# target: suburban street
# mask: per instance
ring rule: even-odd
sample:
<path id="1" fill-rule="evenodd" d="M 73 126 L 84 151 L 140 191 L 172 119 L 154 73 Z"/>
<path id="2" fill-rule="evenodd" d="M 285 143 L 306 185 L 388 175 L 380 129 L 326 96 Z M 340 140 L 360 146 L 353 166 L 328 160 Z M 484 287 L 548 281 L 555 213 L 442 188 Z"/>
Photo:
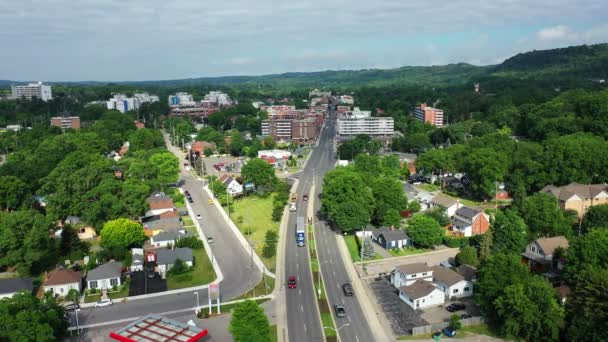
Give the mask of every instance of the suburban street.
<path id="1" fill-rule="evenodd" d="M 213 237 L 214 241 L 210 246 L 223 274 L 224 278 L 220 285 L 220 294 L 222 301 L 227 301 L 241 295 L 256 285 L 261 279 L 261 274 L 259 270 L 251 261 L 251 256 L 238 241 L 234 234 L 215 206 L 208 204 L 209 197 L 203 189 L 203 182 L 194 178 L 190 173 L 182 169 L 181 178 L 184 182 L 182 188 L 190 192 L 194 202 L 191 206 L 195 214 L 201 214 L 202 218 L 200 221 L 202 229 L 206 237 Z M 196 296 L 192 291 L 176 294 L 170 294 L 129 301 L 123 303 L 117 300 L 112 306 L 100 308 L 82 308 L 79 314 L 79 325 L 85 325 L 103 323 L 137 317 L 150 313 L 157 313 L 161 314 L 166 312 L 194 310 L 196 306 Z M 199 290 L 199 303 L 202 305 L 208 303 L 207 290 Z M 183 164 L 183 155 L 179 155 L 180 159 L 180 165 Z M 169 148 L 172 152 L 176 153 L 175 148 Z"/>

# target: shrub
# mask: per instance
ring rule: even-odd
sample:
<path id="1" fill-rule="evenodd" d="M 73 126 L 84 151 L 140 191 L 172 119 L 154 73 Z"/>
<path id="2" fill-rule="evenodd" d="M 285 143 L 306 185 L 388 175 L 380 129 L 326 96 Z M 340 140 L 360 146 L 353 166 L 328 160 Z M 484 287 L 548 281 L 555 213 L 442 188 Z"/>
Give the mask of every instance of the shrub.
<path id="1" fill-rule="evenodd" d="M 468 238 L 466 237 L 457 238 L 446 236 L 444 237 L 443 238 L 443 243 L 447 246 L 453 248 L 460 248 L 468 245 Z"/>
<path id="2" fill-rule="evenodd" d="M 189 236 L 191 237 L 185 237 L 178 240 L 176 244 L 176 247 L 187 247 L 193 249 L 202 249 L 204 245 L 203 244 L 203 243 L 199 238 L 194 236 Z"/>
<path id="3" fill-rule="evenodd" d="M 189 267 L 183 260 L 179 259 L 177 259 L 173 265 L 173 267 L 167 272 L 170 274 L 175 275 L 179 275 L 185 273 L 189 271 Z"/>

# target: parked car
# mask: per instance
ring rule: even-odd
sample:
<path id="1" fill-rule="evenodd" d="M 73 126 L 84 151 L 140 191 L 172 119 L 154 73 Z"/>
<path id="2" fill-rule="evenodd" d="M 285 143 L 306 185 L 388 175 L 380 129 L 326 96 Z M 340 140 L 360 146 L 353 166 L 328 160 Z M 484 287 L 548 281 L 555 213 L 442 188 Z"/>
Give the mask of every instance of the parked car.
<path id="1" fill-rule="evenodd" d="M 196 215 L 197 219 L 201 219 L 203 217 L 199 214 Z"/>
<path id="2" fill-rule="evenodd" d="M 290 288 L 295 289 L 297 286 L 297 280 L 295 276 L 289 276 L 288 279 L 288 288 Z"/>
<path id="3" fill-rule="evenodd" d="M 95 304 L 96 309 L 98 307 L 103 307 L 112 305 L 113 303 L 111 299 L 103 299 L 99 301 Z"/>
<path id="4" fill-rule="evenodd" d="M 307 201 L 308 199 L 308 195 L 303 195 L 302 199 L 304 200 L 302 201 Z"/>
<path id="5" fill-rule="evenodd" d="M 454 312 L 458 311 L 463 310 L 467 307 L 463 304 L 459 303 L 453 303 L 446 307 L 446 310 L 450 312 Z"/>
<path id="6" fill-rule="evenodd" d="M 190 197 L 191 196 L 189 192 L 190 191 L 184 191 L 184 194 L 188 197 Z"/>
<path id="7" fill-rule="evenodd" d="M 187 199 L 190 204 L 194 203 L 193 202 L 193 199 L 190 197 L 187 198 Z"/>
<path id="8" fill-rule="evenodd" d="M 456 334 L 456 330 L 450 327 L 447 327 L 442 330 L 442 331 L 445 336 L 450 337 L 454 337 Z"/>
<path id="9" fill-rule="evenodd" d="M 353 296 L 354 294 L 354 290 L 351 284 L 350 283 L 346 283 L 342 285 L 342 288 L 345 296 Z"/>
<path id="10" fill-rule="evenodd" d="M 211 237 L 208 237 L 207 239 L 208 243 L 213 243 L 214 241 L 215 240 Z"/>
<path id="11" fill-rule="evenodd" d="M 208 204 L 214 204 L 214 203 L 213 199 L 209 199 L 208 202 Z"/>
<path id="12" fill-rule="evenodd" d="M 334 310 L 337 318 L 342 318 L 346 317 L 346 312 L 343 306 L 339 305 L 334 305 Z"/>

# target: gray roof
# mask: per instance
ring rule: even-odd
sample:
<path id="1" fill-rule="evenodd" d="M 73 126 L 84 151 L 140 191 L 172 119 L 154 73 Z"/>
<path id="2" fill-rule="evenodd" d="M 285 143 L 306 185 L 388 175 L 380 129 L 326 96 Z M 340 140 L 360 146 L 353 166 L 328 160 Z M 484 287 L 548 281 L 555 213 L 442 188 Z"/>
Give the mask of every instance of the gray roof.
<path id="1" fill-rule="evenodd" d="M 183 228 L 182 222 L 177 218 L 166 218 L 164 219 L 160 219 L 148 221 L 143 224 L 147 229 L 152 230 L 177 230 Z"/>
<path id="2" fill-rule="evenodd" d="M 456 268 L 457 272 L 464 277 L 465 280 L 470 281 L 477 279 L 477 270 L 475 267 L 468 265 L 461 265 Z"/>
<path id="3" fill-rule="evenodd" d="M 410 239 L 409 238 L 407 234 L 404 230 L 400 229 L 393 229 L 386 227 L 381 227 L 371 232 L 375 240 L 376 239 L 381 235 L 383 235 L 384 239 L 387 241 L 394 241 L 406 239 Z"/>
<path id="4" fill-rule="evenodd" d="M 569 241 L 563 236 L 556 236 L 554 237 L 544 238 L 540 238 L 534 241 L 543 251 L 544 255 L 548 256 L 552 255 L 556 248 L 561 247 L 564 249 L 568 249 L 569 245 Z"/>
<path id="5" fill-rule="evenodd" d="M 67 216 L 65 220 L 66 223 L 69 224 L 73 225 L 77 224 L 81 222 L 81 218 L 77 216 Z"/>
<path id="6" fill-rule="evenodd" d="M 178 259 L 185 261 L 193 261 L 193 257 L 192 250 L 189 248 L 183 247 L 185 248 L 165 249 L 167 248 L 156 249 L 157 257 L 157 261 L 159 265 L 163 265 L 172 264 Z"/>
<path id="7" fill-rule="evenodd" d="M 481 211 L 467 206 L 463 206 L 456 210 L 456 214 L 464 217 L 472 219 L 473 218 L 481 212 Z"/>
<path id="8" fill-rule="evenodd" d="M 132 257 L 132 265 L 137 264 L 143 264 L 144 259 L 143 255 L 138 254 L 134 254 Z"/>
<path id="9" fill-rule="evenodd" d="M 14 293 L 21 290 L 26 290 L 30 292 L 33 290 L 33 282 L 32 278 L 15 278 L 13 279 L 0 279 L 0 294 L 5 294 Z"/>
<path id="10" fill-rule="evenodd" d="M 418 280 L 408 286 L 404 286 L 398 289 L 410 298 L 410 299 L 415 300 L 426 296 L 430 294 L 430 293 L 437 288 L 429 281 L 422 280 Z"/>
<path id="11" fill-rule="evenodd" d="M 441 266 L 432 266 L 433 272 L 433 277 L 435 281 L 439 281 L 449 286 L 456 284 L 461 281 L 466 280 L 463 276 L 456 272 L 448 268 Z"/>
<path id="12" fill-rule="evenodd" d="M 173 230 L 169 231 L 164 231 L 157 234 L 151 238 L 155 241 L 153 242 L 174 241 L 183 237 L 188 237 L 192 235 L 189 231 L 185 231 L 182 233 L 176 230 Z"/>
<path id="13" fill-rule="evenodd" d="M 472 225 L 468 223 L 463 221 L 456 218 L 452 218 L 451 221 L 452 224 L 459 229 L 462 229 L 470 226 Z"/>
<path id="14" fill-rule="evenodd" d="M 442 193 L 438 193 L 435 197 L 432 198 L 431 202 L 437 205 L 444 206 L 442 207 L 448 208 L 457 203 L 457 200 L 454 198 L 446 195 Z"/>
<path id="15" fill-rule="evenodd" d="M 121 262 L 110 261 L 110 262 L 105 263 L 88 272 L 87 277 L 87 281 L 99 280 L 106 279 L 116 278 L 121 276 L 123 266 Z"/>
<path id="16" fill-rule="evenodd" d="M 587 200 L 593 198 L 603 191 L 608 191 L 608 185 L 604 184 L 589 184 L 571 183 L 564 186 L 559 187 L 551 185 L 548 185 L 539 191 L 545 193 L 550 193 L 555 197 L 562 201 L 567 201 L 571 196 L 577 195 L 582 198 Z"/>
<path id="17" fill-rule="evenodd" d="M 430 268 L 426 263 L 413 263 L 411 264 L 401 265 L 397 267 L 402 273 L 407 274 L 414 274 L 433 271 L 432 270 L 431 266 Z"/>

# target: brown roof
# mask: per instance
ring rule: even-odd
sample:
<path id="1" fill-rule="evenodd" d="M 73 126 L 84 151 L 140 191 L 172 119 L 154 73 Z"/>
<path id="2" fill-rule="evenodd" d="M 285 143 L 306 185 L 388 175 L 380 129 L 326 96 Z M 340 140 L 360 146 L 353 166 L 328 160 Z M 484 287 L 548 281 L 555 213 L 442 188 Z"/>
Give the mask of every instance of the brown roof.
<path id="1" fill-rule="evenodd" d="M 556 248 L 561 247 L 565 249 L 569 248 L 569 243 L 567 239 L 563 236 L 555 236 L 557 237 L 544 238 L 540 238 L 535 241 L 542 250 L 544 255 L 548 256 L 553 254 Z"/>
<path id="2" fill-rule="evenodd" d="M 60 267 L 59 267 L 48 274 L 48 279 L 44 282 L 43 286 L 61 285 L 73 283 L 77 283 L 81 281 L 81 273 Z"/>
<path id="3" fill-rule="evenodd" d="M 566 201 L 573 196 L 576 195 L 584 199 L 589 199 L 593 198 L 603 191 L 608 191 L 608 185 L 604 184 L 591 184 L 589 185 L 577 183 L 571 183 L 564 186 L 559 187 L 551 185 L 548 185 L 539 191 L 545 193 L 550 193 L 555 197 L 562 201 Z"/>
<path id="4" fill-rule="evenodd" d="M 431 202 L 435 204 L 440 205 L 446 208 L 448 208 L 453 205 L 457 203 L 457 200 L 454 198 L 446 195 L 442 193 L 439 193 L 439 194 L 432 198 Z"/>
<path id="5" fill-rule="evenodd" d="M 432 271 L 431 267 L 430 267 L 425 263 L 413 263 L 411 264 L 401 265 L 396 267 L 403 273 L 406 274 L 414 274 Z"/>
<path id="6" fill-rule="evenodd" d="M 171 198 L 171 197 L 164 195 L 155 195 L 148 198 L 148 203 L 151 210 L 160 209 L 172 209 L 174 206 L 173 202 Z"/>
<path id="7" fill-rule="evenodd" d="M 447 286 L 451 286 L 466 279 L 463 276 L 452 270 L 442 266 L 432 266 L 433 273 L 433 277 L 435 281 L 439 281 L 447 285 Z"/>
<path id="8" fill-rule="evenodd" d="M 180 217 L 178 212 L 176 211 L 166 211 L 168 212 L 164 212 L 158 215 L 160 218 L 161 219 L 174 218 L 178 218 Z"/>
<path id="9" fill-rule="evenodd" d="M 198 152 L 201 154 L 203 154 L 206 148 L 207 149 L 208 148 L 215 151 L 216 147 L 215 145 L 216 144 L 205 141 L 196 141 L 192 143 L 192 145 L 191 149 L 196 152 Z"/>
<path id="10" fill-rule="evenodd" d="M 404 286 L 398 289 L 413 300 L 421 298 L 426 296 L 430 294 L 436 288 L 431 282 L 423 280 L 418 280 L 408 286 Z"/>

